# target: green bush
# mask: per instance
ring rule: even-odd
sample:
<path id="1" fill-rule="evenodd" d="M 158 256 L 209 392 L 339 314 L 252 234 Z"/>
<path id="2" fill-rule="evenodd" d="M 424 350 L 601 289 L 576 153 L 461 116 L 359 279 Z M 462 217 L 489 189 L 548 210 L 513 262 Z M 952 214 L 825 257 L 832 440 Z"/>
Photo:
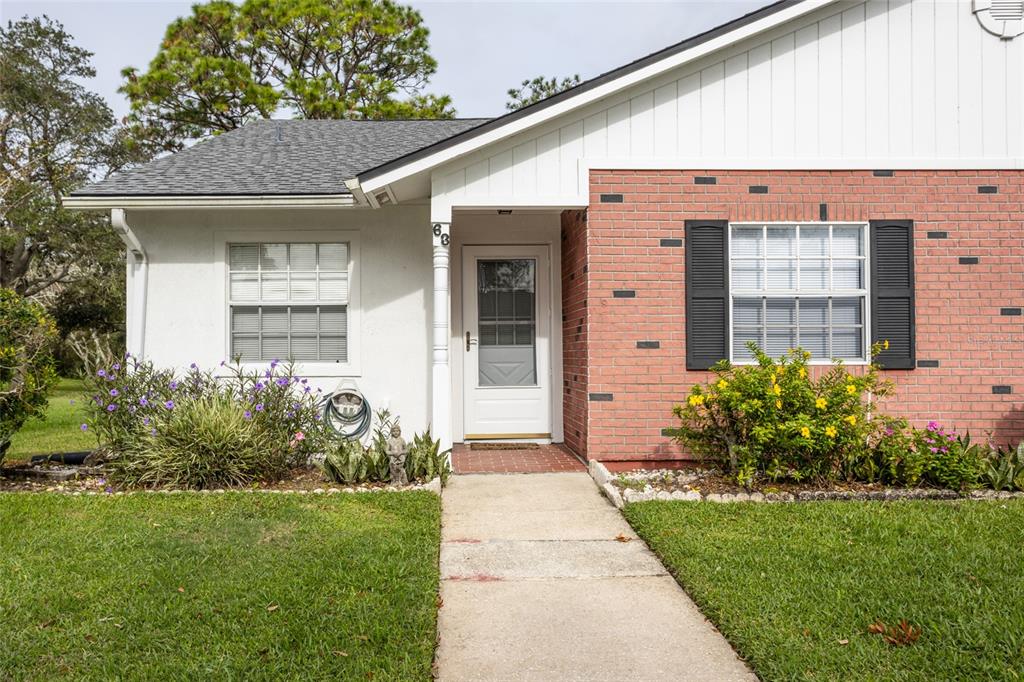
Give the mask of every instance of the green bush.
<path id="1" fill-rule="evenodd" d="M 378 477 L 371 477 L 366 448 L 357 440 L 341 440 L 326 453 L 322 467 L 327 478 L 332 481 L 344 484 L 360 484 L 371 480 L 375 481 L 386 480 Z"/>
<path id="2" fill-rule="evenodd" d="M 55 325 L 40 305 L 22 298 L 10 289 L 0 289 L 0 464 L 9 448 L 13 436 L 29 418 L 43 418 L 48 392 L 58 382 L 52 353 L 57 334 Z"/>
<path id="3" fill-rule="evenodd" d="M 437 477 L 441 479 L 442 486 L 446 484 L 451 473 L 451 469 L 448 461 L 448 451 L 440 452 L 440 440 L 434 440 L 429 429 L 425 433 L 415 435 L 406 462 L 406 472 L 409 480 L 429 481 Z"/>
<path id="4" fill-rule="evenodd" d="M 746 486 L 761 476 L 774 480 L 833 480 L 840 477 L 850 477 L 866 453 L 868 440 L 879 424 L 870 419 L 869 395 L 879 397 L 889 393 L 890 383 L 881 380 L 877 368 L 871 365 L 860 375 L 851 374 L 838 361 L 816 379 L 808 368 L 809 354 L 796 348 L 777 360 L 772 359 L 754 344 L 748 344 L 756 359 L 756 364 L 739 366 L 723 361 L 713 367 L 714 378 L 706 384 L 694 386 L 685 404 L 675 407 L 675 413 L 680 420 L 678 439 L 695 454 L 718 463 Z"/>
<path id="5" fill-rule="evenodd" d="M 880 481 L 887 484 L 904 487 L 927 485 L 958 490 L 968 490 L 977 486 L 985 472 L 989 449 L 972 441 L 968 435 L 959 435 L 932 421 L 923 429 L 909 428 L 905 420 L 889 420 L 871 449 L 861 469 L 878 469 L 877 478 L 864 475 L 855 478 L 868 482 Z"/>
<path id="6" fill-rule="evenodd" d="M 162 486 L 201 489 L 246 485 L 257 480 L 275 479 L 287 470 L 290 457 L 288 450 L 275 443 L 270 433 L 253 420 L 247 419 L 241 406 L 227 392 L 195 397 L 186 397 L 158 418 L 150 431 L 124 449 L 114 453 L 109 462 L 113 479 L 131 486 Z"/>
<path id="7" fill-rule="evenodd" d="M 115 463 L 114 479 L 130 485 L 180 485 L 190 487 L 208 487 L 203 475 L 195 474 L 206 466 L 212 471 L 225 471 L 224 458 L 235 452 L 222 438 L 224 431 L 199 431 L 195 457 L 207 458 L 207 464 L 193 462 L 174 449 L 178 439 L 185 436 L 190 423 L 199 424 L 201 410 L 209 409 L 211 422 L 227 428 L 239 418 L 246 425 L 245 434 L 261 443 L 265 453 L 238 463 L 238 475 L 213 476 L 218 485 L 231 485 L 230 481 L 272 480 L 284 475 L 290 466 L 305 465 L 313 455 L 323 452 L 327 441 L 318 398 L 305 379 L 296 376 L 292 366 L 274 361 L 262 373 L 223 363 L 220 373 L 202 370 L 194 363 L 182 376 L 126 355 L 124 360 L 96 371 L 86 382 L 89 399 L 87 420 L 82 429 L 92 429 L 106 457 Z M 159 451 L 165 446 L 169 450 L 161 457 Z M 174 466 L 181 467 L 177 474 L 170 472 Z"/>
<path id="8" fill-rule="evenodd" d="M 985 459 L 982 475 L 982 479 L 985 485 L 995 490 L 1013 490 L 1024 491 L 1024 442 L 1020 442 L 1015 448 L 992 448 Z"/>

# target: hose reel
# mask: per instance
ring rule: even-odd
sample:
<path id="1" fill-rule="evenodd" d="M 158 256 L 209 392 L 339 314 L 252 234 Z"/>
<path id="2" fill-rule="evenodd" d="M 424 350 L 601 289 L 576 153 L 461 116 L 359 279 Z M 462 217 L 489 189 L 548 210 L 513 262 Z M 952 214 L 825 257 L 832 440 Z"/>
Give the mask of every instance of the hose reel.
<path id="1" fill-rule="evenodd" d="M 354 381 L 347 379 L 341 382 L 324 400 L 323 415 L 324 423 L 336 434 L 345 440 L 354 440 L 359 439 L 369 431 L 372 415 L 372 410 L 369 402 L 359 390 Z"/>

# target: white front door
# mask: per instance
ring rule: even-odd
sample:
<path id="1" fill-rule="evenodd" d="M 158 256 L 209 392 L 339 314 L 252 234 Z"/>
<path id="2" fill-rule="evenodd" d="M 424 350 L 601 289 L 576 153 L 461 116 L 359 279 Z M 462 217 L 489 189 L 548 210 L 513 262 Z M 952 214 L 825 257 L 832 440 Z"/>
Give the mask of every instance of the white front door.
<path id="1" fill-rule="evenodd" d="M 464 391 L 465 435 L 467 439 L 551 438 L 551 295 L 549 246 L 463 246 L 463 312 L 464 330 L 460 347 L 465 354 Z"/>

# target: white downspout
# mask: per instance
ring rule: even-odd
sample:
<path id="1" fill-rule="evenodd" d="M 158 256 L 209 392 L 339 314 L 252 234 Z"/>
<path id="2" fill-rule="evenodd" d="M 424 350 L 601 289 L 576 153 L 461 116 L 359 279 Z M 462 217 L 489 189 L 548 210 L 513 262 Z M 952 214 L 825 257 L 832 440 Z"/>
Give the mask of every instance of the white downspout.
<path id="1" fill-rule="evenodd" d="M 128 352 L 138 359 L 144 357 L 145 320 L 147 297 L 148 271 L 148 260 L 140 241 L 127 222 L 124 209 L 111 209 L 111 225 L 127 247 L 127 286 L 128 298 L 126 308 L 126 344 Z"/>

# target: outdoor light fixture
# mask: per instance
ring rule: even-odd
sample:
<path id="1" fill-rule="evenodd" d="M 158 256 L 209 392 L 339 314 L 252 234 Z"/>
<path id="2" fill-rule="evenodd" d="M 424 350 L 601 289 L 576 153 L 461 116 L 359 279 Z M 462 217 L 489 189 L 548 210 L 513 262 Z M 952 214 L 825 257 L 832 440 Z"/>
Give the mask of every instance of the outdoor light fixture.
<path id="1" fill-rule="evenodd" d="M 510 209 L 498 209 L 497 212 L 500 215 L 510 215 L 512 214 L 512 210 Z"/>

